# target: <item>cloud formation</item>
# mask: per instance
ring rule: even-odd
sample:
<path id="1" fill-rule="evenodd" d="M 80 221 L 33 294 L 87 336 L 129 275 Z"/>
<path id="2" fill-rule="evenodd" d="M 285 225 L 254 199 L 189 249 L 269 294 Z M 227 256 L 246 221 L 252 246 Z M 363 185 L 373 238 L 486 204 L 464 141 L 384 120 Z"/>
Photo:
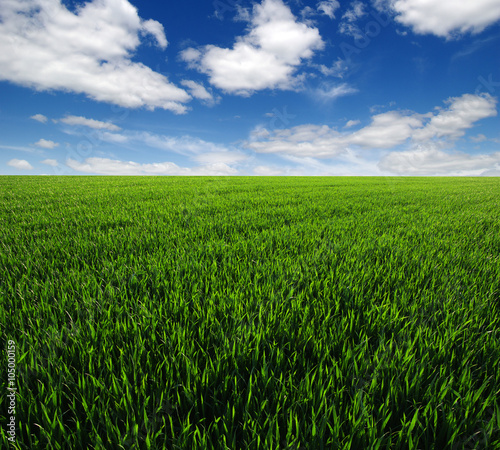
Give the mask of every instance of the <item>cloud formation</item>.
<path id="1" fill-rule="evenodd" d="M 447 138 L 455 140 L 463 136 L 467 129 L 471 128 L 477 121 L 487 117 L 492 117 L 497 115 L 496 106 L 497 100 L 489 95 L 478 95 L 466 94 L 458 98 L 453 98 L 446 101 L 449 106 L 447 109 L 438 108 L 438 114 L 432 116 L 430 120 L 425 127 L 415 133 L 413 137 L 415 141 L 424 141 L 436 138 Z"/>
<path id="2" fill-rule="evenodd" d="M 47 165 L 54 167 L 57 167 L 58 165 L 58 164 L 57 160 L 53 159 L 44 159 L 46 160 L 42 160 L 41 163 Z"/>
<path id="3" fill-rule="evenodd" d="M 223 175 L 233 175 L 237 173 L 235 169 L 226 164 L 221 162 L 208 164 L 191 168 L 181 167 L 171 162 L 149 163 L 143 164 L 132 161 L 123 161 L 114 159 L 95 157 L 91 157 L 82 162 L 70 158 L 66 162 L 67 166 L 78 172 L 107 175 L 212 175 L 216 176 Z"/>
<path id="4" fill-rule="evenodd" d="M 258 90 L 269 89 L 292 89 L 296 87 L 299 80 L 295 75 L 298 68 L 303 60 L 312 57 L 315 50 L 323 48 L 324 44 L 317 28 L 298 22 L 288 7 L 280 0 L 263 0 L 261 4 L 256 4 L 250 16 L 247 34 L 237 38 L 233 48 L 225 48 L 209 45 L 199 49 L 189 48 L 181 52 L 181 58 L 192 67 L 208 75 L 211 84 L 229 93 L 247 96 Z"/>
<path id="5" fill-rule="evenodd" d="M 12 159 L 7 162 L 7 165 L 15 168 L 21 170 L 33 170 L 33 167 L 28 161 L 24 160 L 16 159 Z"/>
<path id="6" fill-rule="evenodd" d="M 332 101 L 340 97 L 357 93 L 358 90 L 346 83 L 334 84 L 328 83 L 324 83 L 314 91 L 314 95 L 318 100 L 327 101 Z"/>
<path id="7" fill-rule="evenodd" d="M 35 143 L 36 146 L 47 149 L 52 149 L 60 145 L 59 144 L 53 141 L 44 139 L 41 139 Z"/>
<path id="8" fill-rule="evenodd" d="M 140 36 L 152 36 L 160 48 L 165 49 L 167 42 L 162 25 L 154 20 L 144 20 L 140 18 L 135 7 L 126 0 L 95 0 L 79 5 L 74 12 L 69 11 L 59 0 L 25 0 L 2 2 L 0 13 L 0 79 L 40 90 L 58 90 L 83 94 L 95 100 L 132 108 L 145 107 L 150 109 L 161 108 L 184 114 L 187 109 L 185 105 L 191 98 L 187 92 L 171 83 L 165 76 L 155 72 L 143 64 L 131 60 L 132 54 L 140 44 Z"/>
<path id="9" fill-rule="evenodd" d="M 152 133 L 144 131 L 129 131 L 122 133 L 112 133 L 106 132 L 99 134 L 99 138 L 106 142 L 117 143 L 133 143 L 147 146 L 156 149 L 167 151 L 171 151 L 189 157 L 206 153 L 223 153 L 228 151 L 225 146 L 187 135 L 183 136 L 171 136 Z"/>
<path id="10" fill-rule="evenodd" d="M 393 152 L 385 156 L 379 163 L 379 168 L 386 171 L 400 175 L 421 176 L 430 175 L 465 176 L 474 176 L 485 175 L 492 170 L 500 171 L 500 153 L 472 155 L 461 152 L 456 152 L 448 153 L 432 145 L 422 148 L 419 147 L 412 150 L 401 152 Z"/>
<path id="11" fill-rule="evenodd" d="M 335 13 L 341 6 L 338 0 L 324 0 L 320 1 L 317 5 L 317 9 L 318 11 L 332 19 L 336 18 L 335 17 Z"/>
<path id="12" fill-rule="evenodd" d="M 377 4 L 388 6 L 396 15 L 396 20 L 400 23 L 410 27 L 418 34 L 432 34 L 442 37 L 449 38 L 457 34 L 470 32 L 475 34 L 480 32 L 500 19 L 500 2 L 496 0 L 481 0 L 467 1 L 445 0 L 434 1 L 424 0 L 379 0 Z"/>
<path id="13" fill-rule="evenodd" d="M 41 114 L 36 114 L 30 117 L 30 118 L 37 121 L 41 123 L 46 123 L 48 120 L 49 119 L 45 116 Z"/>
<path id="14" fill-rule="evenodd" d="M 363 33 L 356 24 L 358 20 L 366 15 L 365 5 L 362 1 L 356 0 L 351 4 L 349 9 L 345 12 L 339 25 L 339 32 L 348 35 L 352 36 L 357 39 L 363 39 Z"/>
<path id="15" fill-rule="evenodd" d="M 206 89 L 203 85 L 192 80 L 182 80 L 181 84 L 187 88 L 192 96 L 208 106 L 212 106 L 216 104 L 221 98 L 214 98 L 213 94 Z"/>
<path id="16" fill-rule="evenodd" d="M 449 146 L 462 136 L 479 120 L 497 115 L 496 106 L 497 100 L 488 94 L 476 95 L 466 94 L 460 97 L 451 98 L 446 101 L 448 108 L 437 108 L 435 112 L 421 114 L 411 111 L 389 111 L 372 116 L 370 124 L 358 130 L 340 132 L 326 125 L 318 125 L 306 124 L 287 129 L 268 130 L 263 127 L 256 127 L 249 140 L 245 143 L 246 147 L 258 153 L 274 153 L 299 157 L 332 158 L 344 154 L 352 147 L 358 147 L 366 149 L 394 149 L 403 144 L 421 145 L 427 143 L 433 143 L 442 146 Z M 352 126 L 357 122 L 347 122 Z"/>
<path id="17" fill-rule="evenodd" d="M 69 115 L 59 120 L 59 121 L 65 124 L 75 126 L 83 126 L 88 127 L 94 129 L 100 130 L 119 131 L 121 128 L 114 124 L 109 122 L 104 122 L 93 119 L 90 119 L 80 116 Z"/>

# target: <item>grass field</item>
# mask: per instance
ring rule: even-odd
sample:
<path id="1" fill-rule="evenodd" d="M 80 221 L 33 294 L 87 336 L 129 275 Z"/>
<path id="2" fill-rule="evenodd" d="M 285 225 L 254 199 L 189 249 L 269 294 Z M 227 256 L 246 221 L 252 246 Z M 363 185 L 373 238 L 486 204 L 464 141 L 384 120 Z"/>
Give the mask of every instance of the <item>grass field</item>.
<path id="1" fill-rule="evenodd" d="M 16 449 L 116 449 L 120 448 L 185 449 L 500 449 L 500 178 L 345 178 L 1 177 L 0 182 L 0 319 L 2 349 L 11 339 L 16 344 Z M 7 449 L 7 351 L 1 356 L 1 443 Z"/>

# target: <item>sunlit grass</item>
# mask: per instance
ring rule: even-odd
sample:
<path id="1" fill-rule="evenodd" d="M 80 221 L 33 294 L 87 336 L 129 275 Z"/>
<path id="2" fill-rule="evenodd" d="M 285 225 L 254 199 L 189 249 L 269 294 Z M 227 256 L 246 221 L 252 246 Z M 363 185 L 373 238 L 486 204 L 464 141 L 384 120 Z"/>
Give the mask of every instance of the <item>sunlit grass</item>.
<path id="1" fill-rule="evenodd" d="M 10 338 L 17 343 L 17 447 L 24 449 L 50 448 L 309 449 L 500 449 L 500 199 L 500 180 L 492 178 L 266 178 L 2 177 L 0 181 L 0 315 L 2 349 Z M 6 355 L 3 351 L 0 371 L 2 404 L 6 394 Z M 6 408 L 0 410 L 2 444 L 6 447 Z"/>

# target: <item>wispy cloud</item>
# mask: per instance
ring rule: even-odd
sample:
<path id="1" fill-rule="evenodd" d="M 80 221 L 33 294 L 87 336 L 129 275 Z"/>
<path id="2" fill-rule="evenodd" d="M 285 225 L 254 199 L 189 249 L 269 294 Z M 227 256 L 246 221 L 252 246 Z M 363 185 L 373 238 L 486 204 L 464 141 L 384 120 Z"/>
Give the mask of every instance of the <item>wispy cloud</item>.
<path id="1" fill-rule="evenodd" d="M 357 0 L 352 3 L 350 7 L 344 14 L 339 25 L 339 32 L 347 35 L 352 36 L 357 39 L 362 38 L 363 34 L 359 28 L 356 23 L 358 20 L 366 15 L 365 6 L 363 2 Z"/>
<path id="2" fill-rule="evenodd" d="M 337 84 L 327 83 L 323 83 L 321 86 L 314 90 L 314 95 L 317 100 L 326 101 L 332 101 L 340 97 L 354 94 L 358 92 L 358 89 L 355 88 L 346 83 Z"/>
<path id="3" fill-rule="evenodd" d="M 57 167 L 59 164 L 57 160 L 53 159 L 44 159 L 46 160 L 42 160 L 41 163 L 47 165 L 54 167 Z"/>
<path id="4" fill-rule="evenodd" d="M 114 124 L 110 122 L 106 122 L 100 121 L 94 119 L 90 119 L 80 116 L 69 115 L 61 119 L 58 121 L 65 124 L 73 126 L 83 126 L 98 130 L 119 131 L 121 128 Z"/>
<path id="5" fill-rule="evenodd" d="M 42 152 L 31 147 L 19 146 L 4 145 L 0 145 L 0 149 L 10 150 L 27 152 L 31 153 L 38 152 Z"/>
<path id="6" fill-rule="evenodd" d="M 335 13 L 341 6 L 338 0 L 324 0 L 320 1 L 317 5 L 317 9 L 318 11 L 332 19 L 336 18 L 335 17 Z"/>

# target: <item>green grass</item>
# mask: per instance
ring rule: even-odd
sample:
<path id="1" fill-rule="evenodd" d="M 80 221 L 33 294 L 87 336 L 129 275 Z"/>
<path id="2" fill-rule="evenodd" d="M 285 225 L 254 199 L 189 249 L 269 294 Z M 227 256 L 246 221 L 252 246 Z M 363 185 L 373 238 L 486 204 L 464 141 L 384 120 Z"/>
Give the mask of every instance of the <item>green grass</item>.
<path id="1" fill-rule="evenodd" d="M 202 449 L 500 449 L 500 232 L 500 178 L 345 178 L 1 177 L 0 184 L 0 318 L 2 349 L 10 339 L 17 343 L 17 449 L 135 448 Z M 0 441 L 7 449 L 7 351 L 3 351 L 0 372 Z"/>

